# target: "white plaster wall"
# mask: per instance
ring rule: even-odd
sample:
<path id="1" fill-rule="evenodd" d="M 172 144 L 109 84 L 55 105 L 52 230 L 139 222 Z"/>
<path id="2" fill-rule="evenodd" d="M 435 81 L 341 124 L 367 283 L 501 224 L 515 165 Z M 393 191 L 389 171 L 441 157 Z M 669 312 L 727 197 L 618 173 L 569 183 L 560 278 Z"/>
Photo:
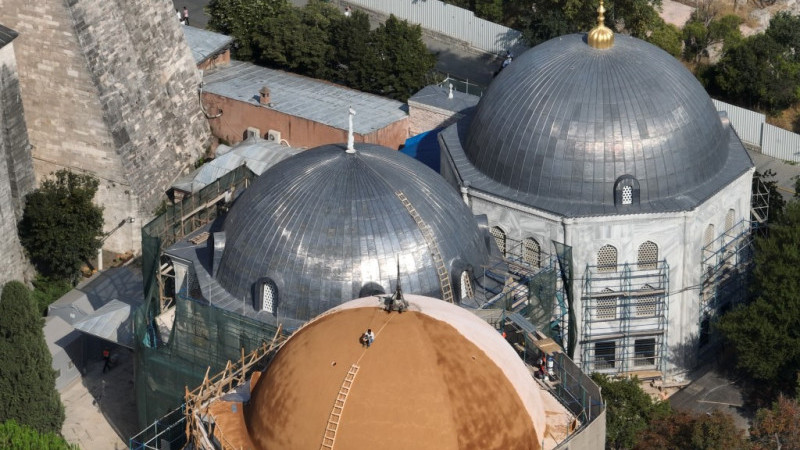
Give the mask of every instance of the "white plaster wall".
<path id="1" fill-rule="evenodd" d="M 581 298 L 587 265 L 596 265 L 597 252 L 605 245 L 613 245 L 618 251 L 618 265 L 628 262 L 635 265 L 640 244 L 652 240 L 658 247 L 660 260 L 666 259 L 669 269 L 669 306 L 667 339 L 669 350 L 667 357 L 667 370 L 669 374 L 678 374 L 696 365 L 696 344 L 699 333 L 699 298 L 702 273 L 701 264 L 705 230 L 709 223 L 714 223 L 716 236 L 724 233 L 725 222 L 729 209 L 735 209 L 734 225 L 750 215 L 752 168 L 694 210 L 672 213 L 624 215 L 580 218 L 563 218 L 475 190 L 469 190 L 469 202 L 474 214 L 487 214 L 489 226 L 500 226 L 507 234 L 507 238 L 518 240 L 533 236 L 547 252 L 553 252 L 551 240 L 562 242 L 572 247 L 574 277 L 573 294 L 579 343 L 581 338 L 583 308 Z M 575 359 L 579 363 L 581 351 L 579 344 L 576 348 Z M 647 326 L 647 322 L 641 321 L 640 327 Z M 613 291 L 620 288 L 608 284 Z M 651 326 L 657 328 L 655 319 Z M 610 325 L 608 331 L 614 331 Z"/>

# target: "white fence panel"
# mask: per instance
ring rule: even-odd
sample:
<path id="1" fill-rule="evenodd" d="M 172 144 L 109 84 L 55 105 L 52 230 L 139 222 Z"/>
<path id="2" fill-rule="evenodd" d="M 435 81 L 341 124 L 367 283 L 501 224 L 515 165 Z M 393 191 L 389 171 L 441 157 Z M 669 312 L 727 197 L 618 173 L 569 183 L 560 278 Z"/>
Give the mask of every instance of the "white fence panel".
<path id="1" fill-rule="evenodd" d="M 514 48 L 516 53 L 520 53 L 526 46 L 522 43 L 521 32 L 476 17 L 473 12 L 436 0 L 347 0 L 347 2 L 385 15 L 393 14 L 402 20 L 407 20 L 412 23 L 421 25 L 424 29 L 454 38 L 480 50 L 491 53 L 498 53 Z"/>
<path id="2" fill-rule="evenodd" d="M 720 101 L 711 99 L 718 111 L 725 111 L 727 114 L 732 126 L 742 141 L 754 145 L 760 146 L 762 142 L 762 125 L 765 124 L 765 115 L 746 109 Z"/>
<path id="3" fill-rule="evenodd" d="M 763 129 L 762 153 L 770 156 L 788 161 L 800 162 L 800 135 L 791 132 L 769 124 L 764 124 Z"/>

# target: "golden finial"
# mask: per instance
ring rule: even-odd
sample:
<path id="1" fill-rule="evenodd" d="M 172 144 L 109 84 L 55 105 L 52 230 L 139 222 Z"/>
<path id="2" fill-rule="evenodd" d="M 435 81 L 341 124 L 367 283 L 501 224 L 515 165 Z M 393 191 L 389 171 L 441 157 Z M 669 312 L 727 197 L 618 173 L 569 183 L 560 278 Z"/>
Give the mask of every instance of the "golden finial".
<path id="1" fill-rule="evenodd" d="M 589 32 L 588 37 L 588 44 L 592 47 L 598 49 L 607 49 L 613 46 L 614 40 L 614 36 L 613 31 L 604 25 L 604 17 L 605 9 L 603 4 L 603 0 L 600 0 L 600 4 L 597 10 L 598 14 L 598 25 Z"/>

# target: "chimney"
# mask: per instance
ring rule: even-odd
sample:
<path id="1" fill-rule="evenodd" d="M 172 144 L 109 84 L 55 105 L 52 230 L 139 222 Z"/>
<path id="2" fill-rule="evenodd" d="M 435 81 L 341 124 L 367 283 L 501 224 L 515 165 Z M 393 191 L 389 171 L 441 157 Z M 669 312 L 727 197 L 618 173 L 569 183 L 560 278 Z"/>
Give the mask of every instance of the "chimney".
<path id="1" fill-rule="evenodd" d="M 263 86 L 259 91 L 260 96 L 259 99 L 259 103 L 263 105 L 269 105 L 270 103 L 270 90 L 267 86 Z"/>

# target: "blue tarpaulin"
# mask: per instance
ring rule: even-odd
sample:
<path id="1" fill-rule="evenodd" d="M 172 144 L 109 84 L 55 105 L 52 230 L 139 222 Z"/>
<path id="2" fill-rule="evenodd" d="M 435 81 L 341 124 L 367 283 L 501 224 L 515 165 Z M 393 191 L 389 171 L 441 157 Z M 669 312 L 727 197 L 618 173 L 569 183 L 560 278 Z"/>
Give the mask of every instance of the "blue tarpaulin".
<path id="1" fill-rule="evenodd" d="M 438 140 L 438 135 L 441 129 L 435 129 L 417 135 L 407 139 L 401 152 L 423 163 L 438 173 L 440 168 L 440 152 Z"/>

